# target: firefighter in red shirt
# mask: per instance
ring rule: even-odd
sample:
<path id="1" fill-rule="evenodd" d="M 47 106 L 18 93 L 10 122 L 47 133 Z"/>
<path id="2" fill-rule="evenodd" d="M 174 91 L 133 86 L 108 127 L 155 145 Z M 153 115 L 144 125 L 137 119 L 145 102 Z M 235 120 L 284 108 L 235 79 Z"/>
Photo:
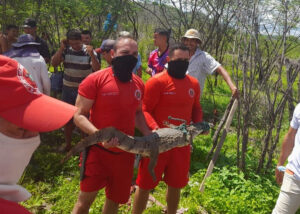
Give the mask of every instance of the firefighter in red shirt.
<path id="1" fill-rule="evenodd" d="M 164 127 L 165 121 L 178 126 L 181 122 L 167 119 L 170 116 L 185 120 L 188 124 L 202 121 L 202 109 L 199 102 L 200 96 L 200 88 L 197 79 L 185 74 L 189 64 L 189 49 L 183 45 L 175 45 L 169 49 L 168 69 L 156 75 L 147 81 L 145 88 L 145 93 L 143 101 L 143 110 L 148 125 L 152 130 Z M 158 180 L 154 182 L 148 171 L 149 158 L 141 158 L 137 180 L 138 187 L 135 194 L 135 198 L 133 208 L 133 214 L 138 214 L 142 213 L 146 206 L 150 190 L 156 187 L 161 179 L 168 185 L 167 196 L 167 214 L 176 213 L 180 197 L 180 189 L 187 185 L 188 181 L 188 175 L 190 164 L 190 145 L 183 147 L 178 147 L 160 154 L 154 171 Z"/>
<path id="2" fill-rule="evenodd" d="M 115 44 L 112 53 L 112 67 L 107 68 L 91 74 L 80 84 L 76 104 L 79 110 L 75 113 L 74 120 L 75 124 L 83 131 L 88 134 L 94 133 L 98 130 L 107 127 L 112 126 L 120 130 L 129 135 L 133 135 L 135 125 L 146 135 L 152 133 L 147 126 L 142 110 L 142 102 L 144 87 L 142 80 L 132 72 L 137 62 L 138 49 L 136 41 L 130 38 L 119 38 Z M 134 154 L 129 153 L 114 147 L 118 144 L 118 140 L 114 138 L 108 142 L 99 143 L 90 147 L 86 156 L 86 159 L 82 157 L 82 164 L 84 171 L 84 176 L 80 183 L 80 191 L 78 199 L 72 213 L 88 213 L 91 205 L 96 197 L 99 190 L 105 187 L 106 200 L 103 209 L 103 213 L 117 213 L 119 205 L 127 202 L 130 194 L 130 188 L 133 175 Z"/>

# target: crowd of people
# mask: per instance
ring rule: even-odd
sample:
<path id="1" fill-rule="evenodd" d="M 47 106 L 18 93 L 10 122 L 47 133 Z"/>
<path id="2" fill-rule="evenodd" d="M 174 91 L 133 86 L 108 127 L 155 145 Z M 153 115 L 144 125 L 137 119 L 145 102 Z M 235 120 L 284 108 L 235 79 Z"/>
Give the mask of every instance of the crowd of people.
<path id="1" fill-rule="evenodd" d="M 8 213 L 30 213 L 16 203 L 27 199 L 31 194 L 17 183 L 33 153 L 40 143 L 39 132 L 45 132 L 64 127 L 65 141 L 62 151 L 67 151 L 71 148 L 72 134 L 75 126 L 79 128 L 83 136 L 92 134 L 103 128 L 112 126 L 129 135 L 134 135 L 135 126 L 146 136 L 157 129 L 165 127 L 166 123 L 180 125 L 179 121 L 170 119 L 169 116 L 185 120 L 187 124 L 201 122 L 203 115 L 200 100 L 203 93 L 206 76 L 218 72 L 226 82 L 234 97 L 238 98 L 239 92 L 225 68 L 208 53 L 201 49 L 202 39 L 199 31 L 190 28 L 182 37 L 182 43 L 170 45 L 171 30 L 156 28 L 153 34 L 155 49 L 150 54 L 147 67 L 144 72 L 152 77 L 144 84 L 141 78 L 142 72 L 141 56 L 138 51 L 138 44 L 127 31 L 119 32 L 118 38 L 104 40 L 99 48 L 94 49 L 91 45 L 92 35 L 88 30 L 80 31 L 74 28 L 68 31 L 65 38 L 60 43 L 60 47 L 51 58 L 47 43 L 36 34 L 37 22 L 29 18 L 24 21 L 23 29 L 25 34 L 18 36 L 18 28 L 13 25 L 6 26 L 6 34 L 0 37 L 0 103 L 0 152 L 4 161 L 0 161 L 0 209 Z M 116 147 L 120 139 L 114 138 L 106 142 L 101 142 L 86 149 L 80 159 L 80 192 L 72 214 L 87 213 L 96 197 L 99 190 L 105 188 L 106 199 L 102 213 L 118 213 L 119 204 L 126 203 L 129 199 L 132 182 L 135 156 Z M 167 213 L 176 213 L 180 199 L 180 190 L 188 184 L 191 150 L 190 145 L 184 147 L 176 148 L 160 154 L 155 169 L 156 181 L 153 181 L 148 171 L 149 158 L 141 157 L 136 183 L 138 187 L 135 193 L 132 214 L 139 214 L 145 210 L 150 190 L 154 189 L 161 180 L 167 184 L 166 198 L 167 202 Z M 50 97 L 50 83 L 47 64 L 57 67 L 62 64 L 64 69 L 61 101 Z M 296 109 L 290 130 L 284 142 L 280 163 L 282 165 L 291 152 L 295 141 L 297 146 L 300 138 L 296 136 L 299 121 L 298 108 Z M 299 175 L 298 150 L 292 153 L 294 162 L 289 165 L 284 184 L 294 174 Z M 277 203 L 276 210 L 285 209 L 283 204 L 289 200 L 283 192 L 292 189 L 284 185 L 280 197 L 282 201 Z M 101 59 L 106 61 L 107 67 L 101 69 Z M 299 200 L 293 200 L 294 207 L 298 208 Z M 297 192 L 298 196 L 299 182 L 296 177 Z"/>

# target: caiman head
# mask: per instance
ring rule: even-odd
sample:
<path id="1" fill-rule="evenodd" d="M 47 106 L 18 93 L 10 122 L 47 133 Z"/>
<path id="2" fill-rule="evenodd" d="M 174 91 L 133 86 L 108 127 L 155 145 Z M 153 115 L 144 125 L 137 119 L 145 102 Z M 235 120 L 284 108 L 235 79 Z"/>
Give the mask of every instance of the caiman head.
<path id="1" fill-rule="evenodd" d="M 205 132 L 209 131 L 209 130 L 211 126 L 209 123 L 205 122 L 198 122 L 200 123 L 195 123 L 190 125 L 186 128 L 189 134 L 190 135 L 194 138 L 199 135 Z"/>

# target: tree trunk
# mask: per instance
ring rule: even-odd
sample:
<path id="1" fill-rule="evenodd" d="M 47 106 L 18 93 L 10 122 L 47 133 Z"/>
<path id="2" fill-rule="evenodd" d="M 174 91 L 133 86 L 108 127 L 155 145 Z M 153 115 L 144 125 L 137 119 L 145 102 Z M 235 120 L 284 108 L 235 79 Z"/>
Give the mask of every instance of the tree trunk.
<path id="1" fill-rule="evenodd" d="M 280 112 L 279 119 L 276 131 L 276 135 L 273 143 L 269 151 L 268 158 L 268 163 L 267 161 L 265 172 L 266 172 L 270 169 L 271 169 L 272 165 L 271 167 L 272 163 L 273 155 L 278 143 L 281 129 L 282 125 L 283 116 L 284 114 L 284 109 L 286 108 L 282 107 Z"/>

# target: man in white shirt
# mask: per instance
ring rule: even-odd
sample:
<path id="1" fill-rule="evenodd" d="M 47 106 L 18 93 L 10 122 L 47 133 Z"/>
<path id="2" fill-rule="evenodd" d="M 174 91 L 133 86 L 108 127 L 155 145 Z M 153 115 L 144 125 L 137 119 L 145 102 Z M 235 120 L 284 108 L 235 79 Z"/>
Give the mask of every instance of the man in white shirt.
<path id="1" fill-rule="evenodd" d="M 287 133 L 284 138 L 280 155 L 279 160 L 277 166 L 283 166 L 288 156 L 288 163 L 286 167 L 285 173 L 281 172 L 276 167 L 275 173 L 276 177 L 276 181 L 278 184 L 282 184 L 279 196 L 275 207 L 272 213 L 275 214 L 291 214 L 296 212 L 300 206 L 300 135 L 299 131 L 300 121 L 300 104 L 298 104 L 294 111 L 293 117 L 290 123 L 290 127 Z"/>
<path id="2" fill-rule="evenodd" d="M 40 54 L 37 49 L 40 43 L 35 42 L 34 38 L 29 34 L 24 34 L 19 36 L 17 42 L 12 44 L 12 49 L 3 55 L 5 55 L 14 59 L 24 66 L 28 72 L 29 72 L 33 79 L 36 83 L 39 91 L 47 95 L 50 95 L 50 90 L 51 84 L 49 79 L 47 66 L 44 59 Z"/>
<path id="3" fill-rule="evenodd" d="M 202 41 L 200 37 L 200 33 L 194 29 L 189 29 L 182 38 L 182 42 L 188 47 L 190 52 L 190 56 L 189 65 L 187 73 L 188 74 L 198 79 L 199 85 L 200 83 L 201 95 L 202 95 L 204 87 L 205 80 L 207 75 L 210 75 L 217 71 L 224 79 L 230 88 L 233 96 L 238 97 L 239 93 L 237 87 L 235 86 L 226 70 L 222 67 L 220 63 L 215 60 L 211 55 L 204 51 L 200 50 L 199 45 L 201 45 Z"/>

